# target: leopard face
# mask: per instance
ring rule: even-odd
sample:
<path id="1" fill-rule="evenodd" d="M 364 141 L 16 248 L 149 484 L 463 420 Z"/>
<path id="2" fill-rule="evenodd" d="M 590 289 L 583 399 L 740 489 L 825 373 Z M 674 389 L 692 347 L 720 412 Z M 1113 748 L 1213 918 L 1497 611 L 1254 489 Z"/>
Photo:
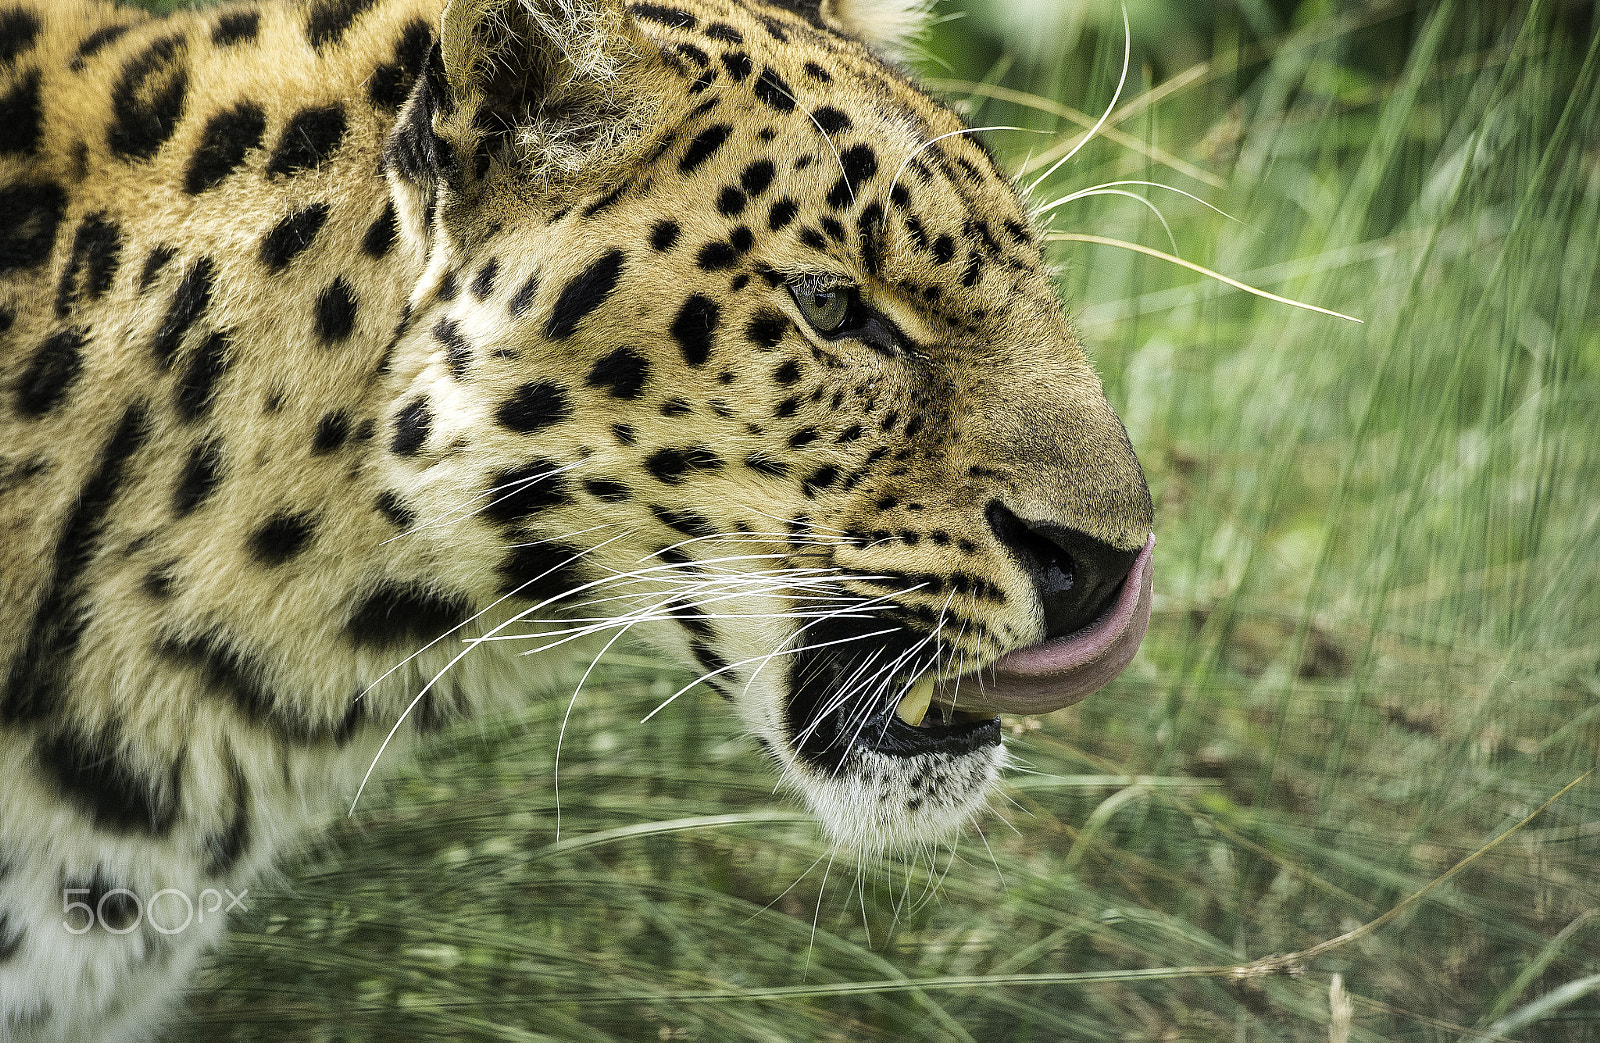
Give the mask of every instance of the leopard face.
<path id="1" fill-rule="evenodd" d="M 569 73 L 519 65 L 519 46 L 536 28 L 451 18 L 384 154 L 406 232 L 427 262 L 389 366 L 384 471 L 420 519 L 472 509 L 472 521 L 416 531 L 438 557 L 495 562 L 493 591 L 520 606 L 494 635 L 550 645 L 585 627 L 606 640 L 627 631 L 691 666 L 737 710 L 839 841 L 870 849 L 919 843 L 954 830 L 980 807 L 1005 757 L 994 711 L 1054 709 L 1100 686 L 1132 657 L 1149 611 L 1151 501 L 1137 460 L 1065 318 L 1026 212 L 982 145 L 866 45 L 835 30 L 826 11 L 809 18 L 762 6 L 634 4 L 610 56 L 634 92 L 597 101 L 576 87 L 568 110 L 533 125 L 516 99 Z"/>

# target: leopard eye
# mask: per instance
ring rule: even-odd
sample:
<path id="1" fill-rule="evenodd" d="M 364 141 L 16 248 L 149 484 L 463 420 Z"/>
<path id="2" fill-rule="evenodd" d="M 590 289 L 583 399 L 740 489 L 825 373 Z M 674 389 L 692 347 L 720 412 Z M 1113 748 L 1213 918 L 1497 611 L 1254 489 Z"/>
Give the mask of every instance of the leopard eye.
<path id="1" fill-rule="evenodd" d="M 803 281 L 790 285 L 790 291 L 804 318 L 817 332 L 825 335 L 838 331 L 845 322 L 857 301 L 857 292 L 854 286 L 836 284 L 832 285 Z"/>

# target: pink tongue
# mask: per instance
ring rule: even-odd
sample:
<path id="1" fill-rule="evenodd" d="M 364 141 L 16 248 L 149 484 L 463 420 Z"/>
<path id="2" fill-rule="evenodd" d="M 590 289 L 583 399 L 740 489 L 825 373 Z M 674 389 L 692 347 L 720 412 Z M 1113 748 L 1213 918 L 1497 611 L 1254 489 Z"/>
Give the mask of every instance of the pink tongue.
<path id="1" fill-rule="evenodd" d="M 1072 635 L 1008 653 L 977 674 L 940 682 L 934 696 L 937 702 L 966 712 L 1041 714 L 1073 704 L 1103 687 L 1131 662 L 1149 625 L 1152 596 L 1152 555 L 1155 539 L 1153 533 L 1135 560 L 1110 611 L 1091 627 Z"/>

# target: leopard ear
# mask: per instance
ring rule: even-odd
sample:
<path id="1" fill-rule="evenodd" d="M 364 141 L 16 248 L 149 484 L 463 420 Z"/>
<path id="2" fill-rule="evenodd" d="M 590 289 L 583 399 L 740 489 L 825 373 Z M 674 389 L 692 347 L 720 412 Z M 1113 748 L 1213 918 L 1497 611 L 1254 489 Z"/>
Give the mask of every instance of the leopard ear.
<path id="1" fill-rule="evenodd" d="M 894 57 L 901 57 L 929 24 L 931 0 L 820 0 L 820 13 L 823 19 L 835 27 L 859 38 L 876 49 Z"/>
<path id="2" fill-rule="evenodd" d="M 435 204 L 474 197 L 497 161 L 517 178 L 548 190 L 607 165 L 608 155 L 639 141 L 660 123 L 671 74 L 619 0 L 451 0 L 443 12 L 438 39 L 385 148 L 386 169 L 404 207 L 425 222 L 433 219 Z"/>
<path id="3" fill-rule="evenodd" d="M 534 176 L 551 181 L 593 166 L 603 155 L 638 138 L 645 129 L 658 123 L 666 72 L 655 46 L 641 33 L 619 0 L 451 0 L 443 15 L 440 44 L 446 79 L 457 103 L 473 125 L 498 140 L 487 148 L 503 147 Z"/>

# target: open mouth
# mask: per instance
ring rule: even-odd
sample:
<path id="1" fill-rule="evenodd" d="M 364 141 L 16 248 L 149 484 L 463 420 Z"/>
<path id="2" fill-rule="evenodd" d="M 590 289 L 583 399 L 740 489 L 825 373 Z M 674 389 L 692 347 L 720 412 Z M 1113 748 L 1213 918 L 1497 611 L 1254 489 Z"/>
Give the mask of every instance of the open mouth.
<path id="1" fill-rule="evenodd" d="M 847 729 L 842 708 L 824 695 L 847 666 L 835 663 L 832 669 L 803 668 L 797 672 L 791 722 L 800 754 L 814 764 L 838 769 L 853 746 L 898 758 L 932 754 L 960 755 L 1000 743 L 999 713 L 1041 714 L 1075 703 L 1107 684 L 1132 661 L 1149 625 L 1152 596 L 1153 534 L 1144 545 L 1109 605 L 1093 624 L 1075 633 L 1013 651 L 980 670 L 949 679 L 925 675 L 876 716 Z M 822 710 L 832 702 L 833 712 Z"/>

